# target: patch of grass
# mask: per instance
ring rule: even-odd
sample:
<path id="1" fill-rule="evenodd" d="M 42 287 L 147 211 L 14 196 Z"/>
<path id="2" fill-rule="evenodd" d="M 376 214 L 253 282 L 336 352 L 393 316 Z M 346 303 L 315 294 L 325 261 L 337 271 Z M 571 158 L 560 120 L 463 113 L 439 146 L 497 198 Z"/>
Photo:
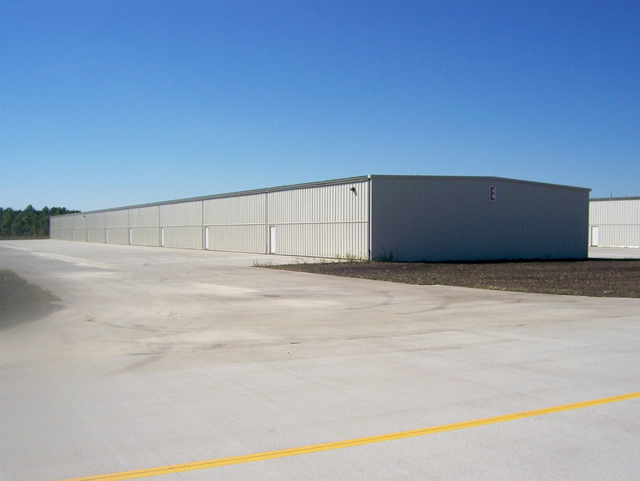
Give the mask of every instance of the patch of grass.
<path id="1" fill-rule="evenodd" d="M 0 270 L 0 329 L 9 328 L 19 323 L 39 319 L 49 314 L 58 308 L 51 303 L 59 300 L 49 292 L 45 291 L 21 278 L 16 274 L 9 270 Z"/>
<path id="2" fill-rule="evenodd" d="M 272 265 L 272 261 L 259 262 L 258 260 L 254 260 L 253 262 L 253 266 L 256 267 L 271 267 Z"/>

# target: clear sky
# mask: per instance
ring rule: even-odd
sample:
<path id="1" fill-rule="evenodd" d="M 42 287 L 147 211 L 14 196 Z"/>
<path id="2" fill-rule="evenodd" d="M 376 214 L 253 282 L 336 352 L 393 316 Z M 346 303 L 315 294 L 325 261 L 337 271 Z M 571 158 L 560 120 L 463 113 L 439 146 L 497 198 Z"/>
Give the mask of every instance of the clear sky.
<path id="1" fill-rule="evenodd" d="M 0 0 L 0 207 L 55 206 L 87 210 L 368 174 L 474 175 L 506 177 L 592 188 L 592 197 L 640 195 L 640 1 L 604 1 L 330 1 L 50 0 Z"/>

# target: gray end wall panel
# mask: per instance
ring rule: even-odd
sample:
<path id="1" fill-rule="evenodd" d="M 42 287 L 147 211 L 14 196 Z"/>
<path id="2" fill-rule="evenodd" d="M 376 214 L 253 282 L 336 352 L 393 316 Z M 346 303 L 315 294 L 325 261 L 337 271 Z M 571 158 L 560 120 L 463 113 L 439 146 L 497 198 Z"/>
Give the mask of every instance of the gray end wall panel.
<path id="1" fill-rule="evenodd" d="M 69 241 L 73 241 L 73 229 L 65 228 L 64 228 L 60 230 L 60 239 L 62 240 Z"/>
<path id="2" fill-rule="evenodd" d="M 487 260 L 510 259 L 587 258 L 588 190 L 487 178 L 442 178 L 432 177 L 398 178 L 373 176 L 372 181 L 372 243 L 373 255 L 378 258 L 393 255 L 394 260 Z M 490 186 L 496 187 L 496 201 L 489 201 Z"/>

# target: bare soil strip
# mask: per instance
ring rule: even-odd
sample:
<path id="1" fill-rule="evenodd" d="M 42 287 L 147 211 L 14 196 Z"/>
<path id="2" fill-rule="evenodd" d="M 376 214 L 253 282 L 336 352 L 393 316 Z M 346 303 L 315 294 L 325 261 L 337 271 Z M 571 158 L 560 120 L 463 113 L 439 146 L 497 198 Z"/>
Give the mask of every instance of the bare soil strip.
<path id="1" fill-rule="evenodd" d="M 413 263 L 362 262 L 301 263 L 289 265 L 272 266 L 271 268 L 314 273 L 422 285 L 443 285 L 522 292 L 567 295 L 606 297 L 623 297 L 640 298 L 640 260 L 611 260 L 592 259 L 579 261 L 545 261 Z"/>
<path id="2" fill-rule="evenodd" d="M 39 319 L 49 314 L 58 308 L 53 302 L 58 301 L 56 297 L 21 278 L 12 271 L 0 269 L 0 330 L 8 328 L 22 322 L 26 322 Z"/>

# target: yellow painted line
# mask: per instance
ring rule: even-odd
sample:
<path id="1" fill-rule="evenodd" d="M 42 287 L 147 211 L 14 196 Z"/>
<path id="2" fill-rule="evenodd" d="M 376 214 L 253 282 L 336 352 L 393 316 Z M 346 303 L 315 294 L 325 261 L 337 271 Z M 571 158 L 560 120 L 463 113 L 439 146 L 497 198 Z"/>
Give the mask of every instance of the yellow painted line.
<path id="1" fill-rule="evenodd" d="M 627 394 L 588 401 L 523 412 L 425 428 L 335 442 L 325 443 L 302 447 L 285 449 L 254 454 L 222 458 L 211 460 L 129 471 L 69 479 L 61 481 L 118 481 L 204 469 L 272 459 L 350 447 L 450 431 L 515 420 L 565 411 L 584 408 L 636 398 L 640 398 L 640 391 Z"/>

